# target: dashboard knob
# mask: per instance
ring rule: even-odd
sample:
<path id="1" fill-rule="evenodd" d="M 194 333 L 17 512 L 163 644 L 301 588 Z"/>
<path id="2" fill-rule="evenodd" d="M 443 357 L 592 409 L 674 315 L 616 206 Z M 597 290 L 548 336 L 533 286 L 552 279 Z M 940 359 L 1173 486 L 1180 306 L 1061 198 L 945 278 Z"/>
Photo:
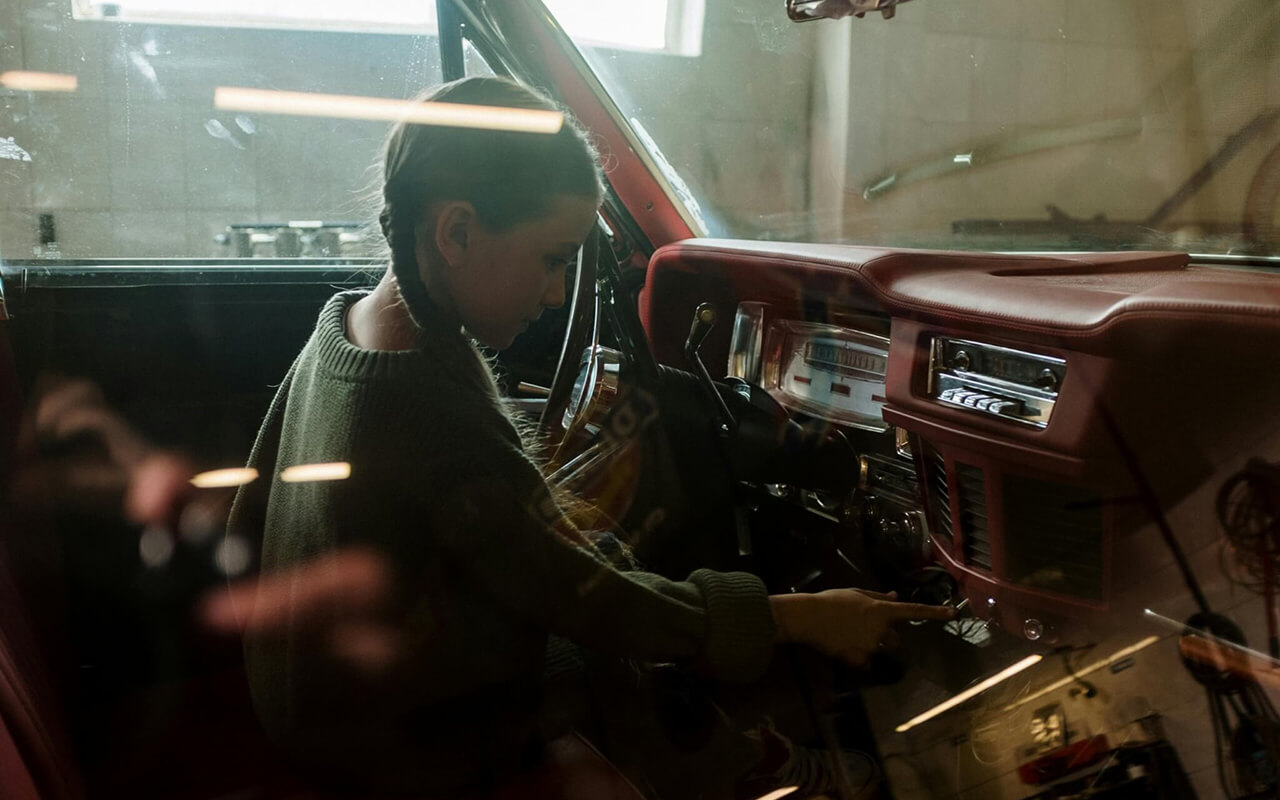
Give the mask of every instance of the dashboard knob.
<path id="1" fill-rule="evenodd" d="M 897 540 L 901 538 L 903 532 L 901 523 L 894 519 L 886 518 L 881 520 L 880 525 L 881 532 L 888 540 Z"/>
<path id="2" fill-rule="evenodd" d="M 902 512 L 900 523 L 904 536 L 909 547 L 927 557 L 929 552 L 930 542 L 927 530 L 927 526 L 922 512 L 916 511 Z"/>
<path id="3" fill-rule="evenodd" d="M 1045 633 L 1044 626 L 1038 619 L 1028 618 L 1023 622 L 1023 635 L 1030 641 L 1039 641 Z"/>
<path id="4" fill-rule="evenodd" d="M 967 371 L 971 365 L 971 360 L 969 354 L 963 350 L 958 350 L 953 357 L 952 365 L 955 369 Z"/>
<path id="5" fill-rule="evenodd" d="M 1049 391 L 1056 391 L 1058 387 L 1058 377 L 1051 369 L 1045 368 L 1039 374 L 1036 381 L 1039 388 Z"/>

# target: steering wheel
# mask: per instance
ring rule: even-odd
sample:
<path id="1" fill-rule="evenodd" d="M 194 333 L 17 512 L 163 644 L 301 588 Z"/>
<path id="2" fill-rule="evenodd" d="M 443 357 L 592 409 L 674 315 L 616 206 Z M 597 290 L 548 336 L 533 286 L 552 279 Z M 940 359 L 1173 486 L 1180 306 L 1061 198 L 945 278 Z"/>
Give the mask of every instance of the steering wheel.
<path id="1" fill-rule="evenodd" d="M 660 383 L 658 371 L 637 318 L 627 316 L 627 310 L 613 304 L 620 293 L 621 273 L 602 225 L 597 225 L 579 253 L 579 268 L 569 313 L 569 321 L 555 373 L 539 423 L 539 431 L 550 450 L 548 481 L 575 492 L 601 479 L 610 485 L 605 491 L 616 500 L 633 495 L 639 470 L 635 432 L 622 433 L 617 425 L 609 424 L 615 435 L 601 435 L 594 426 L 604 426 L 614 401 L 624 391 L 620 381 L 625 361 L 630 375 L 628 389 L 642 389 L 625 402 L 629 413 L 645 406 L 644 398 Z M 608 313 L 621 350 L 600 346 L 600 319 Z M 629 463 L 632 480 L 624 480 L 625 470 L 607 473 L 605 467 L 621 467 Z"/>
<path id="2" fill-rule="evenodd" d="M 561 461 L 562 451 L 577 431 L 568 429 L 565 424 L 566 411 L 574 397 L 575 384 L 582 370 L 582 355 L 590 347 L 593 351 L 598 342 L 599 326 L 599 300 L 597 290 L 598 263 L 602 246 L 603 234 L 600 226 L 596 225 L 579 251 L 577 275 L 564 339 L 547 400 L 539 421 L 539 431 L 556 453 L 555 461 Z"/>

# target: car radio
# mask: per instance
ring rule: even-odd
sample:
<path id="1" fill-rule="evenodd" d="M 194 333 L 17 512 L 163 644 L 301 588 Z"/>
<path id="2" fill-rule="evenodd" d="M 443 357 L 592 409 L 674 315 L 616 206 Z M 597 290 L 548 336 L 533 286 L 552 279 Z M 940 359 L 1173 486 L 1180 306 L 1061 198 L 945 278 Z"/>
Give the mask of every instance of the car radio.
<path id="1" fill-rule="evenodd" d="M 933 339 L 931 350 L 928 395 L 940 403 L 1041 428 L 1047 427 L 1066 371 L 1066 361 L 1060 358 L 972 341 L 939 336 Z"/>

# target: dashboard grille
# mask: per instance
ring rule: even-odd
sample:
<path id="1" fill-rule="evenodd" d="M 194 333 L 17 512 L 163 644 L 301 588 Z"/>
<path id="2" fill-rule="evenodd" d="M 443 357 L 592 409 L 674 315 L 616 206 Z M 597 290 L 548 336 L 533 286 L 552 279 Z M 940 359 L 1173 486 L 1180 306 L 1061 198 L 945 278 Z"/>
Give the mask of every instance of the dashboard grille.
<path id="1" fill-rule="evenodd" d="M 948 542 L 952 542 L 953 532 L 950 505 L 950 497 L 945 462 L 940 452 L 929 448 L 927 452 L 928 487 L 934 518 L 935 532 Z"/>
<path id="2" fill-rule="evenodd" d="M 960 529 L 964 538 L 964 556 L 967 564 L 987 570 L 991 569 L 991 549 L 986 502 L 984 471 L 974 466 L 957 463 L 955 468 L 957 500 Z"/>
<path id="3" fill-rule="evenodd" d="M 1081 598 L 1102 599 L 1104 580 L 1104 534 L 1101 496 L 1093 490 L 1009 475 L 1004 482 L 1005 555 L 1008 575 L 1015 583 Z"/>

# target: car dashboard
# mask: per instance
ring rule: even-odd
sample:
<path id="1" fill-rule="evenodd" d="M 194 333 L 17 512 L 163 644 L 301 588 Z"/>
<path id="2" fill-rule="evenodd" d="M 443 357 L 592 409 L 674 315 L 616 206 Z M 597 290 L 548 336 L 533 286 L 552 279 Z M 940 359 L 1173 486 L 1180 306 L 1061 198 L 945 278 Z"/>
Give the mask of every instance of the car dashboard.
<path id="1" fill-rule="evenodd" d="M 706 364 L 766 389 L 797 420 L 823 422 L 844 432 L 857 456 L 858 488 L 845 496 L 772 485 L 765 490 L 895 551 L 894 563 L 945 572 L 955 589 L 951 602 L 965 602 L 981 618 L 1025 640 L 1054 642 L 1084 626 L 1101 627 L 1143 600 L 1132 590 L 1170 558 L 1155 534 L 1167 510 L 1249 451 L 1280 396 L 1280 371 L 1265 367 L 1280 350 L 1280 276 L 1194 265 L 1186 254 L 1120 253 L 1009 255 L 692 239 L 660 249 L 652 260 L 639 311 L 658 361 L 679 365 L 684 321 L 701 302 L 734 310 L 734 323 L 714 331 L 703 347 Z M 1194 539 L 1203 531 L 1178 531 Z"/>

